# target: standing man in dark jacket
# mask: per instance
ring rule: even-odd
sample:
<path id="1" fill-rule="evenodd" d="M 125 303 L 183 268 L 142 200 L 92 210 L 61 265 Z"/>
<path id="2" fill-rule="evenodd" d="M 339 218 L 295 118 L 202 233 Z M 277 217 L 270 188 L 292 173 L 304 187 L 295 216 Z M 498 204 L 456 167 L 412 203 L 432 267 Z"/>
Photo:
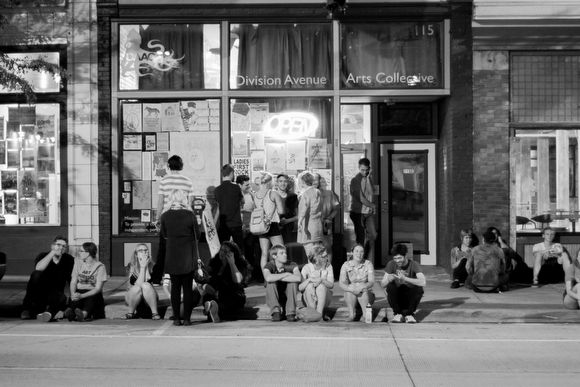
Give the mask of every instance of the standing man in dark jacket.
<path id="1" fill-rule="evenodd" d="M 68 246 L 68 242 L 66 238 L 58 235 L 53 241 L 50 252 L 45 252 L 38 255 L 35 260 L 35 268 L 30 277 L 23 303 L 21 317 L 23 319 L 31 319 L 35 317 L 41 321 L 48 322 L 53 320 L 58 312 L 65 310 L 67 298 L 64 293 L 65 286 L 70 281 L 75 259 L 70 255 L 66 253 Z"/>
<path id="2" fill-rule="evenodd" d="M 215 190 L 215 198 L 219 207 L 219 223 L 217 227 L 218 235 L 220 242 L 228 241 L 231 236 L 233 240 L 241 249 L 244 245 L 244 241 L 242 227 L 241 207 L 243 203 L 243 195 L 240 186 L 234 183 L 234 169 L 231 164 L 226 164 L 221 168 L 222 182 Z"/>
<path id="3" fill-rule="evenodd" d="M 350 186 L 351 203 L 350 216 L 354 226 L 356 237 L 356 242 L 364 246 L 367 259 L 374 263 L 374 247 L 377 234 L 375 222 L 376 206 L 373 202 L 374 194 L 373 183 L 370 174 L 370 160 L 367 158 L 361 158 L 358 163 L 359 173 L 351 179 Z"/>

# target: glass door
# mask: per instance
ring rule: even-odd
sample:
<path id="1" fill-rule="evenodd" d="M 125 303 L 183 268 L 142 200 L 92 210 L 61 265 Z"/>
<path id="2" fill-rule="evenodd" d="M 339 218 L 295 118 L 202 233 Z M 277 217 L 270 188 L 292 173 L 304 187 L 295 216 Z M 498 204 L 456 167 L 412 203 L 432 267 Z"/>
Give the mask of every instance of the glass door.
<path id="1" fill-rule="evenodd" d="M 387 261 L 393 244 L 403 242 L 412 246 L 414 259 L 423 264 L 433 265 L 437 262 L 435 258 L 436 244 L 436 231 L 435 170 L 435 144 L 380 144 L 380 173 L 381 177 L 380 186 L 380 216 L 381 248 L 383 260 Z"/>

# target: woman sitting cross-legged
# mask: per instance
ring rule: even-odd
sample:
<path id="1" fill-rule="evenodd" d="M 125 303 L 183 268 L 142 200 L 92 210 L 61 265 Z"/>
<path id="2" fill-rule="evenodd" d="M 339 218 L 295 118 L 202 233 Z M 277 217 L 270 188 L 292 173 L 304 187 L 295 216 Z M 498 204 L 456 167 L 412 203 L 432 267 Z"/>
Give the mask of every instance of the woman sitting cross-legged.
<path id="1" fill-rule="evenodd" d="M 303 294 L 304 300 L 307 306 L 316 309 L 323 317 L 326 322 L 331 319 L 323 312 L 330 304 L 332 297 L 332 289 L 334 286 L 334 278 L 333 269 L 329 262 L 327 253 L 325 248 L 321 245 L 314 248 L 313 253 L 309 258 L 309 262 L 302 269 L 301 274 L 304 280 L 300 284 L 298 288 Z"/>
<path id="2" fill-rule="evenodd" d="M 372 305 L 375 299 L 372 289 L 375 280 L 374 271 L 374 267 L 372 263 L 364 258 L 364 249 L 362 245 L 356 244 L 352 250 L 352 258 L 344 263 L 341 269 L 339 282 L 339 286 L 344 290 L 344 297 L 349 313 L 348 321 L 355 321 L 355 309 L 358 301 L 363 311 L 368 304 Z"/>
<path id="3" fill-rule="evenodd" d="M 125 300 L 129 308 L 129 312 L 125 317 L 130 320 L 138 317 L 137 310 L 139 305 L 144 301 L 148 305 L 151 310 L 153 320 L 159 320 L 160 316 L 157 309 L 158 297 L 157 293 L 151 283 L 151 273 L 153 264 L 148 247 L 144 244 L 138 244 L 132 255 L 131 260 L 128 266 L 129 276 L 129 282 L 130 286 L 126 293 Z"/>
<path id="4" fill-rule="evenodd" d="M 104 283 L 107 279 L 106 266 L 97 259 L 97 246 L 91 242 L 87 242 L 82 245 L 80 252 L 80 259 L 76 259 L 72 274 L 70 284 L 71 303 L 64 313 L 65 317 L 70 321 L 75 320 L 81 322 L 95 318 L 104 317 L 104 301 L 102 293 Z"/>

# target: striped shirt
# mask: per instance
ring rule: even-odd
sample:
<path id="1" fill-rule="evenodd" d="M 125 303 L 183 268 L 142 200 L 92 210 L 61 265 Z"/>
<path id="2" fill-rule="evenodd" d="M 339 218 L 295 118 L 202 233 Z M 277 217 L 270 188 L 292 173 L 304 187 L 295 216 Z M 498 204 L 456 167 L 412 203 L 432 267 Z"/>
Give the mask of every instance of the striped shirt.
<path id="1" fill-rule="evenodd" d="M 173 174 L 169 173 L 168 175 L 164 176 L 160 182 L 159 187 L 158 194 L 164 196 L 163 212 L 167 211 L 169 207 L 170 196 L 173 190 L 182 190 L 186 192 L 189 198 L 194 197 L 192 180 L 187 177 L 180 174 Z"/>

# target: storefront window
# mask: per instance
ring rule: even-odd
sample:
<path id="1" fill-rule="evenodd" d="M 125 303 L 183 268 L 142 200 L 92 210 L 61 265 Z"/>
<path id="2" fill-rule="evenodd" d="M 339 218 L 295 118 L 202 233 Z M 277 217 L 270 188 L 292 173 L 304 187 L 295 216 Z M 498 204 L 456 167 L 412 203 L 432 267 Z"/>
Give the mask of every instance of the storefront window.
<path id="1" fill-rule="evenodd" d="M 56 76 L 44 71 L 29 71 L 22 76 L 32 87 L 35 93 L 58 93 L 60 90 L 60 77 Z M 59 65 L 60 63 L 60 56 L 58 52 L 45 52 L 41 53 L 27 52 L 25 53 L 13 53 L 7 54 L 8 57 L 15 60 L 23 60 L 28 62 L 40 59 L 52 64 Z M 0 94 L 13 93 L 16 91 L 0 86 Z"/>
<path id="2" fill-rule="evenodd" d="M 6 225 L 29 224 L 60 224 L 60 177 L 59 148 L 60 106 L 56 104 L 0 104 L 0 212 Z"/>
<path id="3" fill-rule="evenodd" d="M 250 176 L 252 182 L 257 184 L 262 172 L 268 172 L 275 175 L 283 173 L 289 175 L 294 181 L 297 174 L 305 170 L 319 173 L 328 182 L 328 188 L 332 190 L 332 149 L 330 137 L 331 109 L 331 98 L 270 98 L 268 99 L 239 99 L 231 100 L 231 158 L 237 175 L 244 174 Z"/>
<path id="4" fill-rule="evenodd" d="M 443 22 L 399 22 L 395 23 L 341 23 L 341 87 L 361 89 L 371 88 L 386 89 L 436 89 L 444 87 L 443 76 Z"/>
<path id="5" fill-rule="evenodd" d="M 332 36 L 330 23 L 320 24 L 313 24 L 280 23 L 276 24 L 232 24 L 230 28 L 230 89 L 330 89 L 332 85 L 331 79 L 332 57 Z"/>
<path id="6" fill-rule="evenodd" d="M 128 233 L 144 233 L 156 231 L 155 224 L 159 182 L 167 173 L 167 159 L 173 155 L 178 155 L 183 159 L 184 167 L 181 173 L 192 180 L 195 196 L 205 196 L 209 188 L 218 185 L 221 164 L 220 145 L 220 101 L 215 99 L 197 99 L 199 100 L 121 101 L 121 121 L 120 148 L 122 152 L 122 169 L 119 174 L 120 182 L 119 194 L 121 231 Z"/>
<path id="7" fill-rule="evenodd" d="M 578 198 L 578 185 L 579 181 L 578 170 L 579 163 L 578 146 L 578 139 L 580 135 L 580 130 L 517 130 L 513 143 L 516 186 L 516 222 L 518 231 L 537 231 L 548 225 L 562 231 L 577 231 L 576 223 L 580 216 Z"/>
<path id="8" fill-rule="evenodd" d="M 121 25 L 119 33 L 119 90 L 139 90 L 150 91 L 216 89 L 220 89 L 220 41 L 219 24 L 143 24 L 139 25 Z"/>

